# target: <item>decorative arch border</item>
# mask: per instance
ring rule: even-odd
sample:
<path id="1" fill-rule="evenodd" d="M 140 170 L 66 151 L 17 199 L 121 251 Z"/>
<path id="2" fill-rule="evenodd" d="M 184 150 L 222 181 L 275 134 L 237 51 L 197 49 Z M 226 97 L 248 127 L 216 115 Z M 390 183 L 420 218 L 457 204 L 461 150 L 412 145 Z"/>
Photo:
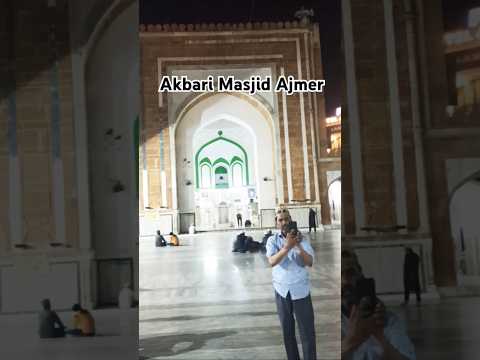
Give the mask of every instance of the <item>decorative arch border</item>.
<path id="1" fill-rule="evenodd" d="M 236 160 L 238 159 L 233 160 L 233 158 L 230 164 L 230 168 L 232 180 L 232 185 L 235 185 L 234 176 L 235 175 L 234 170 L 235 166 L 238 165 L 240 166 L 241 176 L 241 186 L 243 186 L 244 182 L 244 164 L 242 160 L 240 159 Z"/>
<path id="2" fill-rule="evenodd" d="M 217 164 L 222 163 L 226 165 L 227 165 L 227 168 L 230 164 L 225 158 L 221 157 L 217 159 L 213 162 L 212 166 L 215 166 Z"/>
<path id="3" fill-rule="evenodd" d="M 275 111 L 272 107 L 261 95 L 257 94 L 251 95 L 243 93 L 231 92 L 225 92 L 221 93 L 217 92 L 206 92 L 202 93 L 194 93 L 190 95 L 184 100 L 182 102 L 173 116 L 174 125 L 175 129 L 179 122 L 192 108 L 206 99 L 212 97 L 222 95 L 227 95 L 238 98 L 245 101 L 255 108 L 264 118 L 268 119 L 268 126 L 273 128 L 274 124 Z"/>
<path id="4" fill-rule="evenodd" d="M 223 136 L 224 135 L 219 135 L 219 136 L 209 141 L 200 147 L 195 156 L 195 170 L 196 188 L 199 189 L 199 175 L 200 177 L 199 170 L 199 156 L 201 151 L 206 147 L 218 141 L 225 141 L 230 143 L 234 145 L 239 148 L 242 152 L 245 158 L 246 185 L 248 186 L 250 183 L 249 179 L 248 160 L 248 156 L 246 151 L 241 145 L 234 141 Z M 231 166 L 229 162 L 222 158 L 220 158 L 214 162 L 213 166 L 221 159 L 229 166 Z"/>
<path id="5" fill-rule="evenodd" d="M 465 177 L 454 186 L 451 190 L 448 196 L 448 203 L 449 207 L 454 197 L 458 190 L 464 186 L 467 183 L 479 177 L 480 177 L 480 169 L 476 171 L 475 171 L 467 176 Z"/>
<path id="6" fill-rule="evenodd" d="M 337 181 L 339 181 L 341 184 L 342 180 L 341 176 L 338 176 L 328 183 L 327 190 L 328 192 L 328 190 L 331 186 L 331 185 Z"/>
<path id="7" fill-rule="evenodd" d="M 91 54 L 107 29 L 120 15 L 132 5 L 135 4 L 135 0 L 115 0 L 107 7 L 105 6 L 105 2 L 94 5 L 90 10 L 87 19 L 96 19 L 95 23 L 88 23 L 80 36 L 76 41 L 75 47 L 83 47 L 84 56 L 83 58 L 84 66 L 88 66 Z"/>
<path id="8" fill-rule="evenodd" d="M 242 165 L 244 161 L 239 157 L 235 155 L 231 160 L 230 163 L 230 165 L 233 165 L 236 161 L 237 163 L 237 161 L 242 163 Z"/>
<path id="9" fill-rule="evenodd" d="M 208 169 L 209 173 L 208 172 L 210 185 L 211 188 L 212 180 L 212 169 L 213 171 L 212 165 L 206 162 L 202 162 L 204 163 L 200 163 L 200 167 L 199 170 L 201 175 L 202 181 L 202 189 L 203 187 L 203 176 L 202 171 L 205 166 Z"/>
<path id="10" fill-rule="evenodd" d="M 204 163 L 209 165 L 212 166 L 212 164 L 211 160 L 207 157 L 203 158 L 200 162 L 199 165 L 203 165 Z"/>
<path id="11" fill-rule="evenodd" d="M 223 188 L 228 188 L 231 186 L 229 168 L 228 164 L 226 164 L 222 161 L 221 163 L 220 161 L 216 167 L 215 166 L 213 171 L 214 181 L 214 189 Z M 227 185 L 225 186 L 218 186 L 217 183 L 217 177 L 216 179 L 217 174 L 223 174 L 227 175 Z M 221 169 L 224 169 L 221 171 L 217 171 Z"/>
<path id="12" fill-rule="evenodd" d="M 264 99 L 257 94 L 253 95 L 233 92 L 233 93 L 226 92 L 222 94 L 236 97 L 247 102 L 260 112 L 266 121 L 268 126 L 272 132 L 275 151 L 273 159 L 276 166 L 281 163 L 280 125 L 277 111 Z M 194 94 L 188 97 L 174 114 L 169 114 L 169 125 L 172 136 L 170 142 L 172 148 L 174 148 L 176 139 L 178 126 L 189 111 L 203 100 L 211 96 L 219 96 L 218 92 L 205 92 L 207 93 Z M 176 209 L 178 203 L 177 186 L 173 182 L 172 197 L 173 205 Z M 286 195 L 283 189 L 283 178 L 279 176 L 278 180 L 280 185 L 277 190 L 277 195 L 284 199 Z M 175 153 L 173 153 L 172 160 L 172 177 L 176 177 L 176 160 Z"/>

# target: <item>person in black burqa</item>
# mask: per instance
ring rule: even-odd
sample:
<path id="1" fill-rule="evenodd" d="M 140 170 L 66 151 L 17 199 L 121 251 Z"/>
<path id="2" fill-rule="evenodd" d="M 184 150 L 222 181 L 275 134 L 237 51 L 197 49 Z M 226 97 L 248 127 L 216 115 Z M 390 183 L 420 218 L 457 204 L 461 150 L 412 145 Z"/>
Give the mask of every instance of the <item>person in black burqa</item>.
<path id="1" fill-rule="evenodd" d="M 237 221 L 237 225 L 238 227 L 242 227 L 242 215 L 239 213 L 236 214 Z"/>
<path id="2" fill-rule="evenodd" d="M 404 301 L 403 305 L 407 305 L 409 302 L 410 291 L 414 291 L 416 294 L 417 305 L 421 304 L 420 286 L 419 275 L 419 268 L 420 258 L 411 248 L 407 247 L 405 248 L 404 271 Z"/>
<path id="3" fill-rule="evenodd" d="M 39 314 L 39 328 L 38 332 L 40 338 L 56 338 L 65 337 L 65 326 L 59 317 L 56 312 L 51 309 L 51 303 L 49 299 L 45 299 L 41 301 L 42 310 Z"/>
<path id="4" fill-rule="evenodd" d="M 310 233 L 313 227 L 314 231 L 315 233 L 316 231 L 316 213 L 311 207 L 309 210 L 309 231 Z"/>
<path id="5" fill-rule="evenodd" d="M 261 243 L 254 241 L 252 237 L 248 236 L 246 236 L 245 232 L 243 232 L 237 235 L 233 245 L 233 249 L 232 252 L 237 252 L 244 253 L 248 251 L 251 252 L 255 252 L 260 251 L 262 247 Z"/>
<path id="6" fill-rule="evenodd" d="M 236 236 L 233 246 L 233 248 L 232 252 L 240 252 L 245 253 L 247 250 L 246 245 L 247 239 L 247 235 L 246 237 L 245 232 L 242 232 Z"/>

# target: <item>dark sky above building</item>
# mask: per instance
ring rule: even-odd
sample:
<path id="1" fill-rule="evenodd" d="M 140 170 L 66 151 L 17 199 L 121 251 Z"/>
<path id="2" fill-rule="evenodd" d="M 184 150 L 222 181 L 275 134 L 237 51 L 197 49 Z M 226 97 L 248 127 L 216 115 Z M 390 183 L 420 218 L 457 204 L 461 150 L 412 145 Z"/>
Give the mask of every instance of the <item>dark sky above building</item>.
<path id="1" fill-rule="evenodd" d="M 161 23 L 243 22 L 252 21 L 280 21 L 295 20 L 294 13 L 303 6 L 307 9 L 313 9 L 315 14 L 314 21 L 319 23 L 320 27 L 322 58 L 326 83 L 325 91 L 327 114 L 333 115 L 336 107 L 341 105 L 341 85 L 343 69 L 339 61 L 341 53 L 341 0 L 290 0 L 286 1 L 276 0 L 205 0 L 201 1 L 183 0 L 164 1 L 160 0 L 140 0 L 140 23 L 146 24 Z"/>
<path id="2" fill-rule="evenodd" d="M 467 26 L 468 16 L 468 10 L 476 7 L 480 7 L 480 0 L 443 0 L 444 22 L 444 26 L 447 31 L 452 30 L 464 28 Z"/>

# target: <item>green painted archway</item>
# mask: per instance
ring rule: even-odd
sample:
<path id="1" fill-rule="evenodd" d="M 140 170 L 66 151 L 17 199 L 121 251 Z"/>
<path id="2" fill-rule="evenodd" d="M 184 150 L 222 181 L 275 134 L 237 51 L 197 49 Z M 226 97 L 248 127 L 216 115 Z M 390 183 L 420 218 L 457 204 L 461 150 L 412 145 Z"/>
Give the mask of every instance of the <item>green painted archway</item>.
<path id="1" fill-rule="evenodd" d="M 221 141 L 225 141 L 234 145 L 240 149 L 243 154 L 245 158 L 245 162 L 246 182 L 246 186 L 250 185 L 249 179 L 248 156 L 246 151 L 241 145 L 234 141 L 223 136 L 223 131 L 218 131 L 219 136 L 209 141 L 200 147 L 195 156 L 195 170 L 196 188 L 199 189 L 200 187 L 200 177 L 199 158 L 201 151 L 208 146 L 216 142 Z M 225 159 L 221 158 L 213 162 L 226 162 L 226 164 L 230 164 Z"/>

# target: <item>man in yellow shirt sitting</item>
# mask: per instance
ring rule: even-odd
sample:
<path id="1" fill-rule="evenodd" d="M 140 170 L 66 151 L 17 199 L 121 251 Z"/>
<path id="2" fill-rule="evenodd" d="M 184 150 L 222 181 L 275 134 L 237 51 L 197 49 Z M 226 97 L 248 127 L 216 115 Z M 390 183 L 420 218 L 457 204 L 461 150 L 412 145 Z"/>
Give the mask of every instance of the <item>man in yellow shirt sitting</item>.
<path id="1" fill-rule="evenodd" d="M 75 312 L 73 320 L 73 329 L 66 332 L 74 336 L 95 336 L 95 323 L 93 318 L 89 311 L 84 309 L 78 304 L 73 304 L 72 310 Z"/>
<path id="2" fill-rule="evenodd" d="M 177 246 L 181 245 L 179 243 L 179 239 L 177 235 L 176 235 L 172 232 L 170 232 L 170 245 L 173 246 Z"/>

